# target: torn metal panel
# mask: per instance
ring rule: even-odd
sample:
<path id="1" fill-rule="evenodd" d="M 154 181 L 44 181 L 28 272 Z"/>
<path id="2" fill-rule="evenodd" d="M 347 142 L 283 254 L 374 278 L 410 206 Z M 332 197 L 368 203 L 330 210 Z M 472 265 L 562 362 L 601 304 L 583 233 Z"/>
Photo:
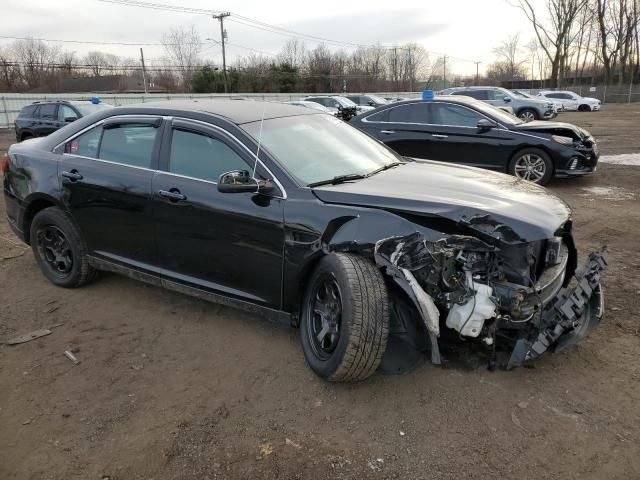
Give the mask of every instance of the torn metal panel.
<path id="1" fill-rule="evenodd" d="M 550 349 L 557 351 L 576 343 L 590 331 L 601 319 L 603 310 L 603 296 L 600 286 L 600 278 L 606 264 L 608 252 L 605 246 L 600 251 L 591 253 L 585 265 L 575 273 L 575 286 L 563 288 L 559 293 L 553 306 L 543 313 L 541 329 L 533 339 L 525 338 L 518 340 L 506 368 L 510 369 L 520 366 L 524 361 L 533 359 Z"/>

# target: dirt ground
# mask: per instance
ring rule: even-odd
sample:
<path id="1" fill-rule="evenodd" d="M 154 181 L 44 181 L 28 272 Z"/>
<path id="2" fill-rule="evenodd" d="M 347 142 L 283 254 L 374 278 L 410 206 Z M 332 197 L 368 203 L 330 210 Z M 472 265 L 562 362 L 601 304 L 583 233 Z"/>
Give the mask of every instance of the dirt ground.
<path id="1" fill-rule="evenodd" d="M 56 325 L 51 335 L 21 345 L 0 347 L 0 479 L 159 479 L 274 478 L 541 479 L 640 479 L 640 341 L 638 320 L 640 287 L 640 167 L 601 164 L 596 175 L 573 181 L 556 181 L 549 187 L 573 206 L 578 247 L 583 254 L 604 244 L 610 245 L 610 264 L 605 276 L 606 316 L 602 325 L 580 347 L 534 361 L 534 368 L 490 372 L 485 368 L 438 368 L 428 364 L 400 377 L 377 374 L 360 384 L 329 384 L 317 378 L 305 364 L 296 330 L 276 326 L 250 314 L 211 304 L 110 274 L 83 289 L 67 290 L 54 287 L 41 275 L 29 250 L 18 243 L 3 220 L 0 224 L 0 339 Z M 596 136 L 604 154 L 640 152 L 640 106 L 636 105 L 605 105 L 602 112 L 562 114 L 559 118 L 585 127 Z M 74 365 L 62 352 L 73 347 L 81 363 Z M 11 133 L 0 134 L 0 152 L 11 140 Z"/>

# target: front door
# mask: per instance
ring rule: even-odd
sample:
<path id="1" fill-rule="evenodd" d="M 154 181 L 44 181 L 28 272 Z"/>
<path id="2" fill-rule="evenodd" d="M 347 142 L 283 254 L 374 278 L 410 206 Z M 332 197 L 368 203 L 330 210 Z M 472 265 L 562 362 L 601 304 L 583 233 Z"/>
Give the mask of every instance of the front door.
<path id="1" fill-rule="evenodd" d="M 253 158 L 237 141 L 220 129 L 184 120 L 173 120 L 170 134 L 165 135 L 167 142 L 163 159 L 163 172 L 158 172 L 153 179 L 154 211 L 156 238 L 160 262 L 164 275 L 179 282 L 274 308 L 280 308 L 283 260 L 283 191 L 270 196 L 250 193 L 220 193 L 217 189 L 218 178 L 223 173 L 234 170 L 254 171 Z M 265 176 L 258 167 L 257 176 Z"/>
<path id="2" fill-rule="evenodd" d="M 151 180 L 157 164 L 160 139 L 159 130 L 161 119 L 150 117 L 112 117 L 108 123 L 99 125 L 70 140 L 65 144 L 58 171 L 64 206 L 76 220 L 91 253 L 118 263 L 137 263 L 143 268 L 155 263 L 155 250 L 153 240 L 153 224 L 151 208 Z"/>

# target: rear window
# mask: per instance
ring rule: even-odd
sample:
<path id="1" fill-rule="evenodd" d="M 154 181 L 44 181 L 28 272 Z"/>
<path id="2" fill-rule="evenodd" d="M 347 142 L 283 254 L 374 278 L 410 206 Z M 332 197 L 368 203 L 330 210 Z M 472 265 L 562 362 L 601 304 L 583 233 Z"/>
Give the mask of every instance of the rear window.
<path id="1" fill-rule="evenodd" d="M 37 109 L 38 105 L 28 105 L 30 106 L 25 106 L 21 111 L 19 115 L 19 118 L 27 118 L 34 117 L 36 109 Z"/>

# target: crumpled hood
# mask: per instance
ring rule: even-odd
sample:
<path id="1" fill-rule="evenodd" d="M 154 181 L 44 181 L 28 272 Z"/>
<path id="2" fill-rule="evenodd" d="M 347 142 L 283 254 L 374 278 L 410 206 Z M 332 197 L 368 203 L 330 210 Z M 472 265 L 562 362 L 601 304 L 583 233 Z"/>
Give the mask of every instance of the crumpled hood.
<path id="1" fill-rule="evenodd" d="M 400 165 L 367 178 L 341 184 L 316 187 L 312 190 L 320 200 L 328 203 L 352 205 L 380 208 L 428 216 L 437 216 L 468 225 L 474 229 L 506 242 L 528 242 L 551 238 L 570 217 L 570 207 L 545 188 L 507 175 L 471 167 L 458 166 L 432 161 L 416 161 Z"/>
<path id="2" fill-rule="evenodd" d="M 513 126 L 514 130 L 521 131 L 541 131 L 549 133 L 556 132 L 563 129 L 572 131 L 580 138 L 584 139 L 590 136 L 590 133 L 583 129 L 575 125 L 569 123 L 548 121 L 540 121 L 539 120 L 520 124 Z"/>

